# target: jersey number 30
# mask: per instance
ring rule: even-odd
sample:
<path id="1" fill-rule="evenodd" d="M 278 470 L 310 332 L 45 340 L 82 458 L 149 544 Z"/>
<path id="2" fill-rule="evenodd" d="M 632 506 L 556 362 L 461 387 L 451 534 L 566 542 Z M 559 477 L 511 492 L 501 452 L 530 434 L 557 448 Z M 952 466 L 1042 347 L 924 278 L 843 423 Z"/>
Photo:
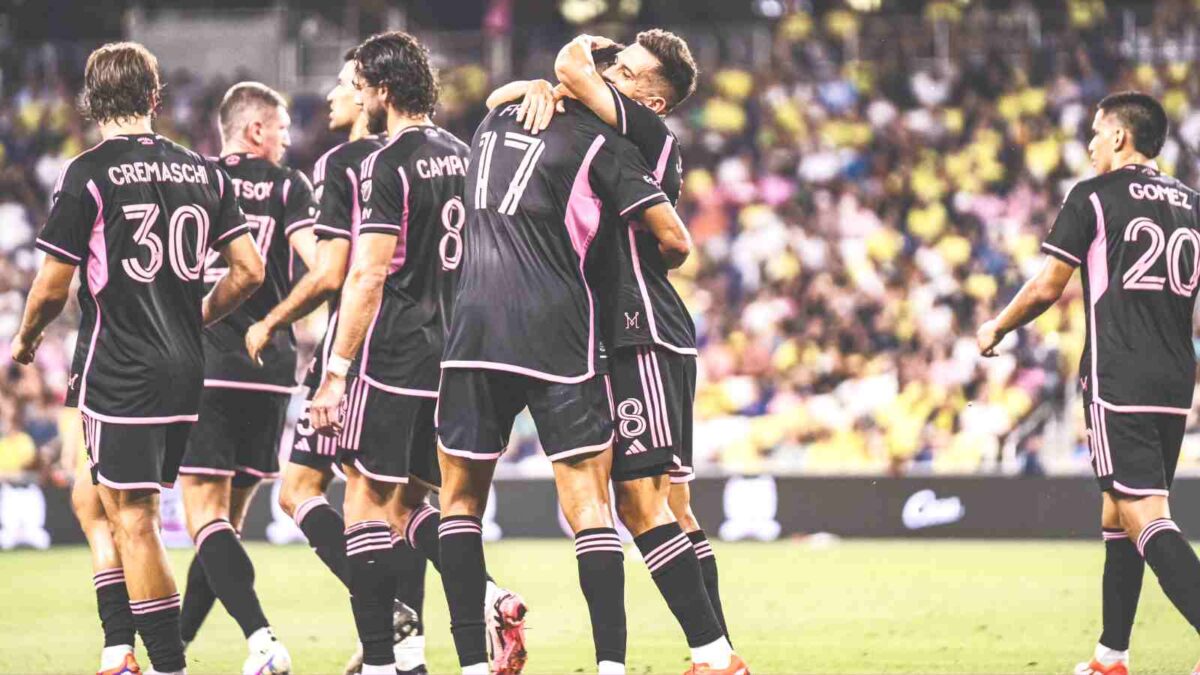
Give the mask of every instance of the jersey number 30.
<path id="1" fill-rule="evenodd" d="M 125 258 L 121 262 L 123 269 L 133 280 L 143 283 L 151 283 L 162 266 L 165 253 L 175 274 L 184 281 L 198 281 L 203 271 L 210 223 L 208 213 L 198 205 L 190 204 L 180 206 L 169 217 L 167 251 L 162 240 L 152 229 L 161 212 L 160 205 L 153 203 L 123 205 L 123 214 L 125 218 L 138 224 L 132 240 L 149 251 L 149 259 L 144 263 L 141 256 Z M 184 229 L 192 224 L 196 226 L 195 250 L 187 251 L 189 243 Z M 188 263 L 189 254 L 194 262 Z"/>
<path id="2" fill-rule="evenodd" d="M 1134 242 L 1145 236 L 1149 238 L 1149 247 L 1130 267 L 1122 276 L 1123 288 L 1131 290 L 1162 291 L 1169 281 L 1171 292 L 1189 298 L 1200 283 L 1200 234 L 1188 228 L 1175 229 L 1168 239 L 1160 225 L 1148 218 L 1142 217 L 1133 219 L 1126 227 L 1123 237 L 1125 242 Z M 1165 250 L 1167 255 L 1167 277 L 1149 274 L 1151 269 Z M 1190 244 L 1190 266 L 1184 270 L 1184 242 Z"/>

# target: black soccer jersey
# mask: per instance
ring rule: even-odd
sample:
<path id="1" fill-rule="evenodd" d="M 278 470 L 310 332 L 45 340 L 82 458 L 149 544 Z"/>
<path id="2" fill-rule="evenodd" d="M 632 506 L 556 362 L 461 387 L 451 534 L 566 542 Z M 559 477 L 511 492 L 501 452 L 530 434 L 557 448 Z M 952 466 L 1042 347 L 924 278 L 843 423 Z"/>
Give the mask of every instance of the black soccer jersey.
<path id="1" fill-rule="evenodd" d="M 655 344 L 679 353 L 696 354 L 695 327 L 687 308 L 668 278 L 668 271 L 659 251 L 657 238 L 643 226 L 635 221 L 626 220 L 612 229 L 615 239 L 609 264 L 597 263 L 597 288 L 603 310 L 606 343 L 614 348 Z M 617 130 L 636 145 L 664 192 L 673 204 L 678 201 L 682 183 L 682 164 L 678 141 L 660 117 L 650 109 L 620 93 L 613 85 L 609 84 L 617 112 Z"/>
<path id="2" fill-rule="evenodd" d="M 499 106 L 486 117 L 473 138 L 466 190 L 467 214 L 459 283 L 443 368 L 494 368 L 557 382 L 580 382 L 595 375 L 600 344 L 596 302 L 584 272 L 594 240 L 599 236 L 606 207 L 624 218 L 633 218 L 644 209 L 667 200 L 637 149 L 579 103 L 566 101 L 566 113 L 556 116 L 547 130 L 536 136 L 527 135 L 515 119 L 518 105 Z"/>
<path id="3" fill-rule="evenodd" d="M 388 144 L 363 160 L 359 171 L 362 212 L 357 236 L 373 233 L 397 236 L 380 307 L 365 337 L 357 372 L 369 383 L 394 393 L 436 397 L 445 332 L 442 323 L 442 309 L 454 284 L 453 276 L 462 256 L 461 233 L 466 217 L 463 199 L 469 153 L 467 146 L 448 132 L 433 125 L 408 127 L 399 132 Z"/>
<path id="4" fill-rule="evenodd" d="M 1192 318 L 1200 277 L 1200 218 L 1197 211 L 1198 192 L 1148 166 L 1131 165 L 1079 183 L 1071 190 L 1041 250 L 1069 264 L 1080 266 L 1087 303 L 1087 340 L 1080 367 L 1081 383 L 1087 401 L 1117 412 L 1154 412 L 1187 414 L 1191 406 L 1195 376 Z"/>
<path id="5" fill-rule="evenodd" d="M 362 160 L 383 146 L 385 138 L 381 135 L 372 135 L 359 139 L 340 144 L 325 153 L 315 164 L 312 172 L 317 204 L 317 211 L 314 232 L 318 240 L 340 239 L 352 240 L 361 214 L 358 173 Z M 337 311 L 340 294 L 335 292 L 329 301 L 328 312 L 329 319 L 324 336 L 316 348 L 308 382 L 314 387 L 324 375 L 324 365 L 328 358 L 336 328 Z"/>
<path id="6" fill-rule="evenodd" d="M 249 327 L 266 316 L 290 291 L 294 280 L 297 258 L 288 238 L 299 229 L 312 226 L 316 209 L 311 185 L 302 172 L 276 165 L 263 158 L 243 153 L 234 153 L 221 158 L 220 163 L 232 180 L 232 185 L 265 263 L 265 280 L 261 287 L 237 309 L 218 323 L 207 328 L 204 334 L 206 386 L 234 388 L 285 393 L 291 392 L 295 382 L 296 360 L 295 338 L 291 329 L 277 332 L 261 354 L 262 367 L 252 362 L 245 347 L 245 334 Z M 210 287 L 228 272 L 228 267 L 218 254 L 211 252 L 205 278 Z"/>
<path id="7" fill-rule="evenodd" d="M 105 421 L 146 424 L 195 421 L 204 377 L 201 304 L 205 291 L 204 270 L 207 253 L 250 231 L 239 207 L 231 180 L 218 165 L 156 134 L 116 136 L 74 158 L 64 169 L 54 191 L 51 212 L 36 244 L 46 253 L 85 270 L 78 295 L 83 315 L 69 385 L 67 405 L 76 405 L 91 417 Z"/>

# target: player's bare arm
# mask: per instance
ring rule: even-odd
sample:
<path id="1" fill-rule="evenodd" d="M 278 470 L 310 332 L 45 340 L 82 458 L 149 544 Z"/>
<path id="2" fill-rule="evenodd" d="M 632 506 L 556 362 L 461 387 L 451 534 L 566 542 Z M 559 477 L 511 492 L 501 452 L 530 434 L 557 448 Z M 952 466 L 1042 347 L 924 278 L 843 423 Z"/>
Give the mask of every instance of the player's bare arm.
<path id="1" fill-rule="evenodd" d="M 982 324 L 977 332 L 977 341 L 981 356 L 988 357 L 996 356 L 995 348 L 1005 335 L 1035 319 L 1058 300 L 1074 272 L 1074 267 L 1052 256 L 1047 256 L 1046 260 L 1036 276 L 1025 283 L 1017 294 L 997 317 Z"/>
<path id="2" fill-rule="evenodd" d="M 265 277 L 264 262 L 251 234 L 241 234 L 221 250 L 222 257 L 228 265 L 230 271 L 218 282 L 204 299 L 202 311 L 203 322 L 205 326 L 211 325 L 223 318 L 235 309 L 260 287 Z"/>
<path id="3" fill-rule="evenodd" d="M 59 315 L 67 302 L 71 281 L 76 269 L 75 265 L 69 264 L 52 257 L 47 256 L 34 281 L 28 297 L 21 325 L 12 344 L 12 359 L 22 365 L 31 363 L 42 340 L 45 327 Z"/>
<path id="4" fill-rule="evenodd" d="M 352 360 L 360 351 L 370 324 L 382 302 L 383 286 L 388 274 L 391 257 L 397 242 L 397 235 L 369 232 L 361 234 L 341 297 L 341 309 L 330 362 L 321 385 L 311 403 L 310 412 L 314 426 L 319 432 L 328 434 L 339 431 L 337 413 L 346 385 L 345 371 L 334 367 L 334 359 Z"/>
<path id="5" fill-rule="evenodd" d="M 610 126 L 616 127 L 618 123 L 618 112 L 609 87 L 597 69 L 593 56 L 593 50 L 606 48 L 614 44 L 611 40 L 599 36 L 580 35 L 561 49 L 555 62 L 555 73 L 563 87 L 567 90 L 572 98 L 576 98 Z"/>
<path id="6" fill-rule="evenodd" d="M 690 234 L 673 206 L 667 201 L 650 207 L 641 214 L 640 220 L 659 241 L 659 250 L 668 268 L 673 269 L 680 267 L 690 255 L 692 244 Z"/>
<path id="7" fill-rule="evenodd" d="M 288 326 L 310 313 L 340 289 L 345 279 L 349 263 L 350 245 L 349 239 L 339 239 L 320 240 L 315 247 L 315 260 L 303 277 L 298 281 L 286 298 L 272 309 L 264 319 L 251 325 L 246 333 L 246 348 L 251 357 L 257 360 L 261 352 L 269 342 L 274 332 Z"/>

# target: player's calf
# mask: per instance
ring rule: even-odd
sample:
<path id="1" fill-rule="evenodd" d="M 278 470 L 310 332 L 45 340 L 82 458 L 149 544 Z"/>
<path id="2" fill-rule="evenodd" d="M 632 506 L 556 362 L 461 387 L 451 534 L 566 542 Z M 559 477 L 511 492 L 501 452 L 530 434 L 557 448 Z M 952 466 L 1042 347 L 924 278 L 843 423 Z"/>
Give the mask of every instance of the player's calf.
<path id="1" fill-rule="evenodd" d="M 345 585 L 349 586 L 349 575 L 345 552 L 345 523 L 341 514 L 328 503 L 325 492 L 332 477 L 332 470 L 323 471 L 292 462 L 287 465 L 280 493 L 280 505 L 293 519 L 305 535 L 310 545 L 319 558 Z"/>
<path id="2" fill-rule="evenodd" d="M 668 498 L 668 503 L 677 521 L 688 536 L 693 546 L 699 563 L 704 584 L 710 602 L 727 640 L 731 640 L 723 609 L 720 592 L 718 567 L 713 549 L 691 507 L 689 482 L 676 480 L 673 475 Z"/>
<path id="3" fill-rule="evenodd" d="M 1170 517 L 1165 494 L 1135 498 L 1118 497 L 1118 505 L 1123 523 L 1130 538 L 1134 541 L 1139 552 L 1154 572 L 1164 592 L 1188 622 L 1200 632 L 1200 560 L 1175 523 Z"/>

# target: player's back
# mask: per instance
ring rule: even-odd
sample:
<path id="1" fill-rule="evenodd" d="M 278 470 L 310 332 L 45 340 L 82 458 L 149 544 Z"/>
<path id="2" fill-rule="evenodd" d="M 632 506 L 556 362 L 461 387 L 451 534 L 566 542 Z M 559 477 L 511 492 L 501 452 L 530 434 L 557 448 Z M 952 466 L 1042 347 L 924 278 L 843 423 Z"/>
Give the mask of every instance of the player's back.
<path id="1" fill-rule="evenodd" d="M 1192 318 L 1200 277 L 1200 220 L 1198 192 L 1150 167 L 1131 165 L 1079 183 L 1068 196 L 1054 231 L 1045 245 L 1047 252 L 1084 267 L 1083 280 L 1088 303 L 1088 343 L 1081 365 L 1082 384 L 1089 399 L 1116 410 L 1186 413 L 1190 409 L 1195 376 Z"/>
<path id="2" fill-rule="evenodd" d="M 249 326 L 265 317 L 290 291 L 296 275 L 297 258 L 288 238 L 298 230 L 312 225 L 315 211 L 312 188 L 305 176 L 298 171 L 277 165 L 264 158 L 246 153 L 233 153 L 220 158 L 219 163 L 231 179 L 231 184 L 264 261 L 265 277 L 262 286 L 231 314 L 204 332 L 207 383 L 211 385 L 224 383 L 253 384 L 260 388 L 290 390 L 294 384 L 296 365 L 295 339 L 292 330 L 277 331 L 261 355 L 262 366 L 252 363 L 245 347 L 245 335 Z M 204 279 L 210 288 L 229 271 L 227 265 L 216 251 L 210 251 Z"/>
<path id="3" fill-rule="evenodd" d="M 77 255 L 86 276 L 79 293 L 83 316 L 68 400 L 98 419 L 154 418 L 164 422 L 195 418 L 203 372 L 201 302 L 205 291 L 203 275 L 207 251 L 246 232 L 227 177 L 215 164 L 156 134 L 115 136 L 76 158 L 63 172 L 41 243 L 58 249 L 58 255 Z"/>
<path id="4" fill-rule="evenodd" d="M 594 374 L 599 343 L 595 303 L 584 274 L 589 251 L 601 228 L 604 203 L 625 216 L 665 200 L 635 148 L 582 106 L 568 101 L 566 112 L 555 117 L 548 129 L 536 136 L 528 135 L 515 120 L 517 105 L 504 106 L 491 111 L 473 138 L 466 190 L 467 220 L 454 317 L 443 366 L 495 368 L 558 381 L 582 381 Z"/>

